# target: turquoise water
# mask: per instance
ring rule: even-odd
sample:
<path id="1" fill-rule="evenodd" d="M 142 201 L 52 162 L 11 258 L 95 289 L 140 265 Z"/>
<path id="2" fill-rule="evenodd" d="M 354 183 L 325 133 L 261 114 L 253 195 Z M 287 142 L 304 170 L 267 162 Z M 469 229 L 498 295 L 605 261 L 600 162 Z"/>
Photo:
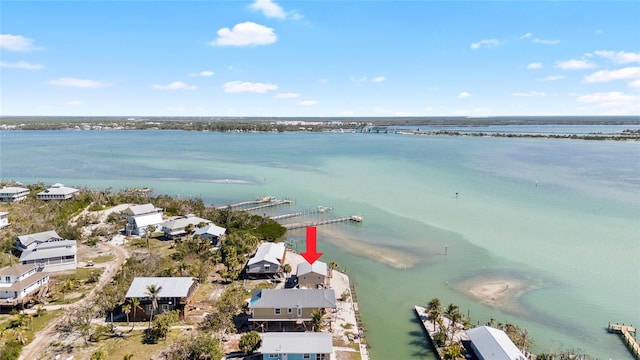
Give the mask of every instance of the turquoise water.
<path id="1" fill-rule="evenodd" d="M 294 204 L 276 211 L 286 212 L 323 205 L 334 206 L 334 215 L 362 214 L 363 224 L 337 224 L 318 228 L 318 247 L 325 261 L 336 261 L 346 268 L 357 287 L 358 299 L 374 359 L 434 359 L 411 310 L 414 304 L 425 304 L 431 297 L 458 304 L 475 322 L 486 323 L 490 318 L 526 327 L 535 341 L 535 351 L 578 348 L 600 359 L 632 359 L 621 341 L 604 330 L 608 322 L 640 323 L 640 143 L 599 141 L 311 133 L 259 134 L 205 133 L 174 131 L 0 131 L 0 179 L 107 188 L 152 187 L 156 194 L 202 197 L 206 203 L 219 205 L 268 195 L 293 198 Z M 460 283 L 507 276 L 535 283 L 535 287 L 504 309 L 484 305 L 466 295 Z M 395 268 L 380 259 L 389 256 L 408 262 Z M 304 231 L 291 231 L 290 239 L 304 239 Z"/>

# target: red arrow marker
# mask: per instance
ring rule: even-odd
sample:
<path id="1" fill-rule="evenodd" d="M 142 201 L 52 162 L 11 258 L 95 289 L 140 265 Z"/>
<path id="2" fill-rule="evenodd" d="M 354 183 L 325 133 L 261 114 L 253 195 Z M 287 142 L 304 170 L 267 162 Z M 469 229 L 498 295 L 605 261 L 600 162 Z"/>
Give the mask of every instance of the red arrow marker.
<path id="1" fill-rule="evenodd" d="M 322 253 L 318 253 L 316 250 L 316 227 L 312 226 L 306 228 L 306 248 L 307 248 L 306 252 L 300 254 L 307 260 L 308 263 L 312 264 L 318 259 L 322 256 Z"/>

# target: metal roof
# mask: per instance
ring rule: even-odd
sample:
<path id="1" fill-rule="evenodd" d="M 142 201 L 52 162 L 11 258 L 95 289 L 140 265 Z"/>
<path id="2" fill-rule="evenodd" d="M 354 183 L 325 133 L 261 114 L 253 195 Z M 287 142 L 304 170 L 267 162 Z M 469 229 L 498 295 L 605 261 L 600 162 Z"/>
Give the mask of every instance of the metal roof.
<path id="1" fill-rule="evenodd" d="M 475 349 L 480 354 L 476 354 L 481 358 L 487 360 L 525 360 L 527 359 L 511 340 L 504 331 L 491 327 L 485 326 L 481 326 L 466 331 Z"/>
<path id="2" fill-rule="evenodd" d="M 304 262 L 299 263 L 297 267 L 296 275 L 298 276 L 304 275 L 310 273 L 321 274 L 319 275 L 327 276 L 328 268 L 327 264 L 321 261 L 316 261 L 312 264 L 310 264 L 306 261 L 302 261 Z"/>
<path id="3" fill-rule="evenodd" d="M 134 219 L 135 223 L 138 228 L 144 228 L 149 225 L 157 225 L 162 223 L 163 221 L 162 214 L 160 213 L 147 213 L 149 214 L 138 215 L 134 215 Z"/>
<path id="4" fill-rule="evenodd" d="M 76 256 L 76 248 L 60 247 L 53 248 L 41 249 L 37 248 L 31 251 L 25 251 L 21 254 L 20 259 L 21 262 L 26 261 L 31 261 L 35 260 L 53 258 L 69 256 Z"/>
<path id="5" fill-rule="evenodd" d="M 156 208 L 153 204 L 149 203 L 148 204 L 134 205 L 125 210 L 125 212 L 135 216 L 138 215 L 153 213 L 160 213 L 161 208 Z"/>
<path id="6" fill-rule="evenodd" d="M 254 292 L 249 304 L 249 308 L 336 308 L 336 301 L 334 289 L 295 289 L 267 289 L 257 290 Z"/>
<path id="7" fill-rule="evenodd" d="M 218 237 L 224 235 L 226 231 L 226 229 L 222 227 L 220 227 L 214 224 L 210 224 L 202 228 L 197 228 L 195 231 L 195 235 L 199 235 L 208 234 L 213 235 Z"/>
<path id="8" fill-rule="evenodd" d="M 16 187 L 2 187 L 4 188 L 0 189 L 0 194 L 16 194 L 24 192 L 29 192 L 29 190 L 28 188 Z"/>
<path id="9" fill-rule="evenodd" d="M 37 194 L 38 196 L 43 195 L 64 195 L 73 194 L 79 192 L 79 189 L 64 186 L 63 184 L 59 183 L 55 184 L 51 187 Z"/>
<path id="10" fill-rule="evenodd" d="M 331 333 L 311 332 L 274 332 L 263 334 L 260 351 L 264 354 L 330 354 L 332 351 L 332 337 Z"/>
<path id="11" fill-rule="evenodd" d="M 21 244 L 25 246 L 29 246 L 31 244 L 35 242 L 40 242 L 40 243 L 48 241 L 53 238 L 54 239 L 62 239 L 55 231 L 51 230 L 52 231 L 48 231 L 20 236 L 17 237 Z"/>
<path id="12" fill-rule="evenodd" d="M 285 248 L 284 243 L 264 243 L 260 245 L 255 254 L 248 262 L 248 265 L 252 265 L 258 263 L 262 261 L 266 261 L 275 264 L 280 264 L 280 262 L 284 257 L 285 252 Z"/>
<path id="13" fill-rule="evenodd" d="M 35 249 L 39 251 L 43 249 L 60 248 L 71 248 L 76 246 L 76 240 L 53 240 L 55 241 L 50 241 L 38 244 Z"/>
<path id="14" fill-rule="evenodd" d="M 159 293 L 159 296 L 163 298 L 176 297 L 184 297 L 188 296 L 190 288 L 196 281 L 196 279 L 191 277 L 136 277 L 132 282 L 125 296 L 126 298 L 141 297 L 148 297 L 147 288 L 150 285 L 155 285 L 162 288 Z"/>
<path id="15" fill-rule="evenodd" d="M 168 229 L 172 231 L 186 228 L 190 224 L 196 226 L 201 223 L 209 224 L 212 221 L 191 215 L 186 215 L 188 216 L 167 221 L 161 224 L 163 227 Z"/>

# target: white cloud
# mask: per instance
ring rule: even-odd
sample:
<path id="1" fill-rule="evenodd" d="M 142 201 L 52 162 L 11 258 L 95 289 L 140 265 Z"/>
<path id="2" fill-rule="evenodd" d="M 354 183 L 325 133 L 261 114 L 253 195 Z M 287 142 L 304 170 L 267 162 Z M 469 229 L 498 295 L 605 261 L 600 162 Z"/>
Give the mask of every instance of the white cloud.
<path id="1" fill-rule="evenodd" d="M 277 98 L 297 98 L 301 95 L 298 93 L 294 93 L 290 92 L 288 93 L 280 93 L 275 95 L 274 97 Z"/>
<path id="2" fill-rule="evenodd" d="M 542 96 L 546 96 L 546 93 L 542 92 L 534 91 L 530 91 L 528 92 L 522 92 L 512 93 L 512 96 L 519 97 L 529 97 Z"/>
<path id="3" fill-rule="evenodd" d="M 239 81 L 232 81 L 223 84 L 224 92 L 231 93 L 238 93 L 242 92 L 255 93 L 264 93 L 278 89 L 277 85 L 262 83 L 243 82 Z"/>
<path id="4" fill-rule="evenodd" d="M 519 37 L 519 39 L 523 39 L 530 38 L 532 35 L 532 33 L 527 33 Z"/>
<path id="5" fill-rule="evenodd" d="M 462 92 L 456 97 L 460 99 L 466 98 L 471 96 L 471 94 L 465 91 Z"/>
<path id="6" fill-rule="evenodd" d="M 614 51 L 600 50 L 602 51 L 594 51 L 595 54 L 606 58 L 612 61 L 617 64 L 624 64 L 636 62 L 640 62 L 640 53 L 627 52 L 621 51 L 616 52 Z"/>
<path id="7" fill-rule="evenodd" d="M 351 110 L 345 110 L 341 113 L 345 116 L 351 116 L 355 114 L 355 112 Z"/>
<path id="8" fill-rule="evenodd" d="M 543 63 L 535 62 L 527 65 L 527 69 L 538 69 L 542 68 L 542 64 Z"/>
<path id="9" fill-rule="evenodd" d="M 179 81 L 175 81 L 166 85 L 153 84 L 149 86 L 152 88 L 162 90 L 195 90 L 197 87 L 193 85 L 189 85 L 183 82 Z"/>
<path id="10" fill-rule="evenodd" d="M 585 76 L 584 81 L 587 83 L 591 83 L 606 82 L 620 80 L 627 80 L 631 81 L 630 86 L 635 87 L 636 80 L 640 79 L 640 67 L 627 67 L 623 68 L 614 70 L 601 70 L 587 76 Z"/>
<path id="11" fill-rule="evenodd" d="M 581 96 L 577 98 L 577 102 L 592 104 L 597 107 L 606 108 L 616 108 L 617 111 L 621 113 L 627 113 L 633 109 L 640 109 L 640 95 L 628 94 L 620 92 L 600 92 Z"/>
<path id="12" fill-rule="evenodd" d="M 99 88 L 111 86 L 112 84 L 94 80 L 84 79 L 79 79 L 66 77 L 62 77 L 55 80 L 51 80 L 47 82 L 52 85 L 59 86 L 67 87 L 88 88 Z"/>
<path id="13" fill-rule="evenodd" d="M 272 18 L 285 19 L 286 15 L 283 9 L 277 4 L 270 0 L 257 0 L 249 6 L 251 10 L 257 11 L 261 11 L 264 15 L 264 16 Z"/>
<path id="14" fill-rule="evenodd" d="M 387 79 L 383 76 L 380 76 L 373 78 L 372 81 L 377 83 L 382 82 L 383 82 Z"/>
<path id="15" fill-rule="evenodd" d="M 190 76 L 193 77 L 209 77 L 214 75 L 214 72 L 212 71 L 200 71 L 202 72 L 195 73 L 191 73 Z"/>
<path id="16" fill-rule="evenodd" d="M 350 80 L 353 82 L 365 82 L 367 79 L 367 77 L 365 76 L 360 77 L 350 76 Z"/>
<path id="17" fill-rule="evenodd" d="M 497 39 L 484 39 L 480 41 L 475 43 L 471 43 L 471 48 L 474 49 L 478 49 L 482 47 L 488 48 L 493 47 L 500 45 L 500 41 Z"/>
<path id="18" fill-rule="evenodd" d="M 41 64 L 32 64 L 25 61 L 20 61 L 13 63 L 6 62 L 2 61 L 0 61 L 0 67 L 11 68 L 23 69 L 36 70 L 41 69 L 45 66 Z"/>
<path id="19" fill-rule="evenodd" d="M 555 66 L 557 68 L 559 68 L 565 70 L 577 70 L 590 69 L 596 67 L 596 65 L 587 61 L 583 60 L 579 60 L 571 59 L 573 60 L 561 61 L 556 61 Z"/>
<path id="20" fill-rule="evenodd" d="M 75 101 L 68 101 L 67 104 L 70 105 L 78 106 L 79 105 L 83 105 L 83 102 L 78 100 L 73 100 Z"/>
<path id="21" fill-rule="evenodd" d="M 547 82 L 552 81 L 556 81 L 561 80 L 566 78 L 565 76 L 559 75 L 551 75 L 546 77 L 537 79 L 538 81 Z"/>
<path id="22" fill-rule="evenodd" d="M 305 101 L 300 101 L 299 104 L 301 106 L 312 106 L 317 104 L 318 102 L 314 100 L 303 100 Z"/>
<path id="23" fill-rule="evenodd" d="M 531 40 L 535 43 L 537 43 L 547 45 L 552 45 L 559 44 L 560 42 L 560 40 L 552 40 L 535 38 L 535 39 Z"/>
<path id="24" fill-rule="evenodd" d="M 37 50 L 37 48 L 33 44 L 33 40 L 29 38 L 24 37 L 20 35 L 4 34 L 0 34 L 0 49 L 4 49 L 9 51 L 22 52 Z"/>
<path id="25" fill-rule="evenodd" d="M 263 45 L 275 43 L 278 40 L 272 28 L 251 22 L 238 23 L 231 29 L 225 27 L 217 31 L 218 39 L 210 43 L 210 45 L 227 46 L 246 46 Z"/>
<path id="26" fill-rule="evenodd" d="M 325 78 L 323 78 L 319 80 L 320 83 L 324 85 L 328 84 L 329 82 L 329 80 Z"/>

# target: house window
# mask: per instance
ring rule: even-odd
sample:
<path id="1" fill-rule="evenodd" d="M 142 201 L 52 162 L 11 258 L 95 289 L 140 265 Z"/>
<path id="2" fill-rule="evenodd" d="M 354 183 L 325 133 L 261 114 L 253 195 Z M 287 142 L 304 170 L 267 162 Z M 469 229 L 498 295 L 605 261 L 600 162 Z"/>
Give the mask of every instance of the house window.
<path id="1" fill-rule="evenodd" d="M 292 308 L 288 308 L 287 311 L 288 314 L 292 314 L 293 313 Z"/>
<path id="2" fill-rule="evenodd" d="M 281 310 L 282 309 L 278 308 L 273 309 L 275 310 L 275 315 L 279 315 L 281 314 Z"/>
<path id="3" fill-rule="evenodd" d="M 269 358 L 272 359 L 278 359 L 279 357 L 279 355 L 277 354 L 269 354 Z"/>
<path id="4" fill-rule="evenodd" d="M 302 308 L 297 308 L 297 316 L 300 317 L 302 316 Z"/>
<path id="5" fill-rule="evenodd" d="M 311 355 L 309 354 L 303 354 L 303 359 L 311 359 Z"/>
<path id="6" fill-rule="evenodd" d="M 7 283 L 11 283 L 11 279 L 10 276 L 6 276 L 5 278 L 5 282 Z"/>
<path id="7" fill-rule="evenodd" d="M 266 272 L 270 271 L 270 266 L 269 264 L 265 264 L 264 267 L 264 271 Z"/>

